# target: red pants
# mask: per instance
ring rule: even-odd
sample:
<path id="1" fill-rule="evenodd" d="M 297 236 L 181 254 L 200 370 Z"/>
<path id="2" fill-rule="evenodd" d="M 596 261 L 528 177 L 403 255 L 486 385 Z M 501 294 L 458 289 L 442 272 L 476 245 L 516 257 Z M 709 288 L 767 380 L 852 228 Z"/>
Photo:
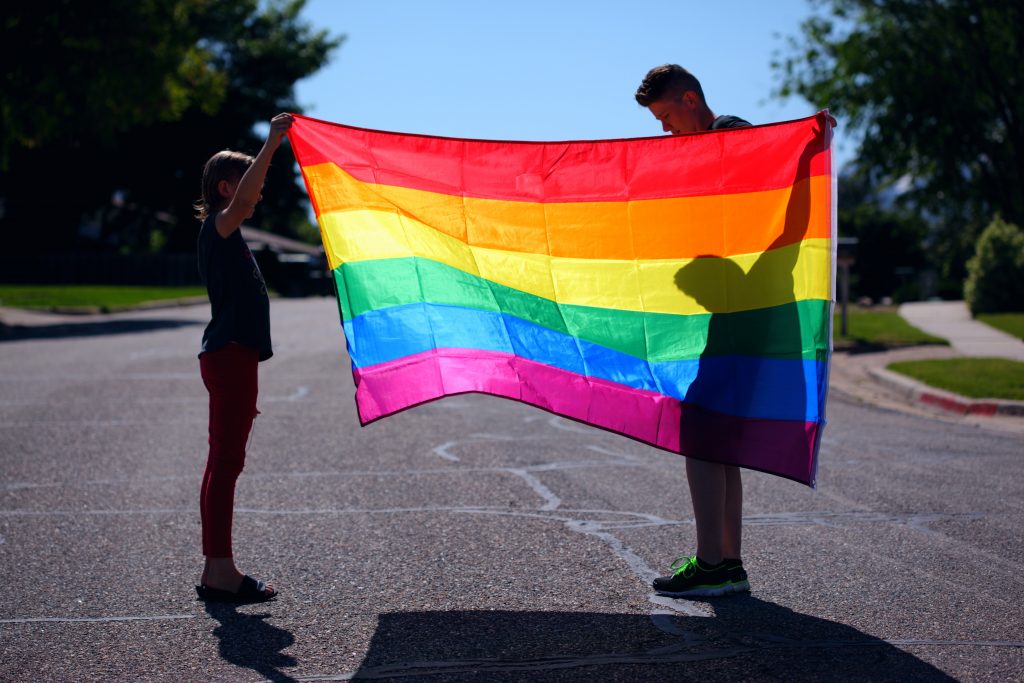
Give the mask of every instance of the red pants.
<path id="1" fill-rule="evenodd" d="M 257 382 L 258 350 L 232 343 L 216 351 L 202 353 L 199 358 L 202 378 L 209 393 L 209 454 L 202 483 L 200 504 L 203 554 L 208 557 L 221 558 L 232 557 L 231 536 L 235 483 L 243 469 L 247 442 L 256 414 Z"/>

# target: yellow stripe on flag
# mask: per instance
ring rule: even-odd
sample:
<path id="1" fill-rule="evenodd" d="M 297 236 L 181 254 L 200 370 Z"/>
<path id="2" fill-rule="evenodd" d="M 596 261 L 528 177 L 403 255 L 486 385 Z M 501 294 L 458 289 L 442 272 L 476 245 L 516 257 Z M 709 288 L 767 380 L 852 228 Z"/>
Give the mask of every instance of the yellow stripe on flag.
<path id="1" fill-rule="evenodd" d="M 733 312 L 779 305 L 805 299 L 830 299 L 831 248 L 829 239 L 813 239 L 765 252 L 737 255 L 726 258 L 628 260 L 566 258 L 471 246 L 407 216 L 377 210 L 354 210 L 320 215 L 320 221 L 330 267 L 357 261 L 415 256 L 430 259 L 514 289 L 562 303 L 625 310 L 680 314 Z"/>

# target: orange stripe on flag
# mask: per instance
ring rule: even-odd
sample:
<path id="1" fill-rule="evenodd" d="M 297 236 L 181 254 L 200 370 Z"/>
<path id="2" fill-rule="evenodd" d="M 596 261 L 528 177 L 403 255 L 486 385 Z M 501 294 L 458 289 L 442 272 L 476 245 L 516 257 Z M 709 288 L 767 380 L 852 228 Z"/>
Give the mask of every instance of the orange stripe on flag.
<path id="1" fill-rule="evenodd" d="M 359 181 L 331 162 L 302 168 L 318 216 L 354 210 L 372 210 L 395 213 L 415 220 L 470 245 L 561 257 L 628 260 L 639 259 L 688 258 L 704 255 L 728 256 L 758 252 L 791 244 L 804 239 L 828 239 L 832 231 L 828 215 L 829 179 L 820 175 L 797 182 L 796 186 L 761 192 L 621 202 L 540 203 L 463 197 Z"/>

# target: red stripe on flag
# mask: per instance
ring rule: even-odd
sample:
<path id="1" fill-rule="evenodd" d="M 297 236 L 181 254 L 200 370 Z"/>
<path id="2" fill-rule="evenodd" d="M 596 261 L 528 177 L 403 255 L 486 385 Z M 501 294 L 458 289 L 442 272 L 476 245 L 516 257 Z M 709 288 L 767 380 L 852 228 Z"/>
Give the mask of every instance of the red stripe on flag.
<path id="1" fill-rule="evenodd" d="M 534 202 L 617 201 L 738 193 L 778 189 L 810 176 L 827 175 L 830 170 L 827 127 L 822 112 L 815 117 L 776 124 L 687 135 L 600 141 L 552 142 L 527 142 L 472 140 L 393 133 L 334 124 L 297 115 L 288 137 L 301 166 L 332 162 L 363 182 L 411 188 L 451 195 Z M 802 157 L 793 150 L 804 150 Z"/>

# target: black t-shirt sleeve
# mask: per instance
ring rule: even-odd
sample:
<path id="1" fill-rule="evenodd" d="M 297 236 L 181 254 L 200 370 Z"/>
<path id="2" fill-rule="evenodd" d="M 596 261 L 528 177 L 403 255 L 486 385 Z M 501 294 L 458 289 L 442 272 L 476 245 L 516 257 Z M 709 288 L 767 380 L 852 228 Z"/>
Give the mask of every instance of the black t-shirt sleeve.
<path id="1" fill-rule="evenodd" d="M 739 117 L 730 115 L 723 115 L 715 118 L 710 129 L 713 130 L 748 127 L 752 125 L 751 123 Z"/>

